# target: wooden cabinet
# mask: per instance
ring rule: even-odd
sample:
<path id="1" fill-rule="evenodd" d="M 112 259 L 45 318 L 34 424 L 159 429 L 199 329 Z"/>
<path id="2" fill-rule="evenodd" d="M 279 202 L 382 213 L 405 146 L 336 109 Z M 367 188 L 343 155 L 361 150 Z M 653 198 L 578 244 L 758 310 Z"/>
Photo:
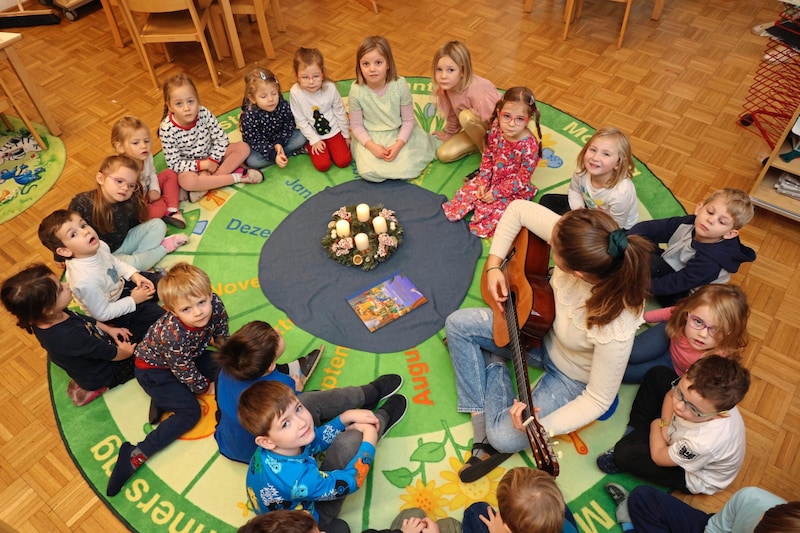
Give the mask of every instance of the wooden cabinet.
<path id="1" fill-rule="evenodd" d="M 800 222 L 800 200 L 778 193 L 774 187 L 780 175 L 785 171 L 800 178 L 800 156 L 787 163 L 780 158 L 780 154 L 786 153 L 792 150 L 791 133 L 792 128 L 800 115 L 800 105 L 775 145 L 775 147 L 767 160 L 750 193 L 753 204 Z"/>

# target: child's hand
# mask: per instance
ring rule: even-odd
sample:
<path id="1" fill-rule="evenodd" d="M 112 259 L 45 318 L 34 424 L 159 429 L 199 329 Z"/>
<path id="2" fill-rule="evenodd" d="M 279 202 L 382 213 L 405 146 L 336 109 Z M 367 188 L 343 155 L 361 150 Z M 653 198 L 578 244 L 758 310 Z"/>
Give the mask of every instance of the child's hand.
<path id="1" fill-rule="evenodd" d="M 136 272 L 130 278 L 132 282 L 136 284 L 137 287 L 146 287 L 154 291 L 155 291 L 155 287 L 151 280 L 142 275 L 138 272 Z"/>
<path id="2" fill-rule="evenodd" d="M 500 516 L 496 514 L 493 508 L 489 505 L 487 512 L 488 517 L 481 515 L 480 519 L 483 523 L 487 525 L 489 533 L 507 533 L 507 530 Z"/>
<path id="3" fill-rule="evenodd" d="M 348 426 L 346 430 L 357 430 L 361 432 L 363 437 L 363 441 L 371 443 L 373 446 L 376 445 L 378 438 L 378 429 L 374 426 L 370 424 L 355 423 Z"/>
<path id="4" fill-rule="evenodd" d="M 219 164 L 209 159 L 205 159 L 201 164 L 201 169 L 205 169 L 206 170 L 210 173 L 212 174 L 216 172 L 219 167 Z M 205 168 L 202 167 L 205 162 Z"/>
<path id="5" fill-rule="evenodd" d="M 276 153 L 276 157 L 275 161 L 277 166 L 281 168 L 285 168 L 288 163 L 288 158 L 285 153 L 284 148 L 280 145 L 275 145 Z"/>
<path id="6" fill-rule="evenodd" d="M 384 157 L 384 161 L 390 162 L 394 160 L 397 156 L 402 148 L 405 146 L 405 142 L 401 140 L 397 140 L 395 143 L 386 149 L 386 154 Z"/>
<path id="7" fill-rule="evenodd" d="M 370 424 L 374 425 L 376 430 L 379 428 L 379 421 L 376 415 L 371 411 L 364 409 L 349 409 L 340 414 L 340 419 L 344 425 L 349 425 L 355 423 Z"/>
<path id="8" fill-rule="evenodd" d="M 379 159 L 385 159 L 388 151 L 384 146 L 378 144 L 371 140 L 364 145 L 373 155 L 375 157 Z"/>
<path id="9" fill-rule="evenodd" d="M 437 522 L 427 517 L 422 519 L 424 526 L 421 533 L 440 533 L 440 529 Z"/>
<path id="10" fill-rule="evenodd" d="M 106 326 L 104 330 L 115 342 L 122 341 L 129 341 L 133 333 L 127 328 L 123 328 L 110 326 Z"/>
<path id="11" fill-rule="evenodd" d="M 482 201 L 486 203 L 492 203 L 496 200 L 489 188 L 483 185 L 479 185 L 476 194 L 477 198 Z"/>
<path id="12" fill-rule="evenodd" d="M 294 380 L 295 386 L 295 390 L 298 392 L 302 392 L 304 388 L 305 383 L 304 382 L 299 375 L 293 373 L 290 377 Z"/>
<path id="13" fill-rule="evenodd" d="M 425 527 L 425 523 L 423 518 L 415 517 L 411 517 L 403 520 L 400 530 L 404 533 L 422 533 Z"/>
<path id="14" fill-rule="evenodd" d="M 147 199 L 149 204 L 155 202 L 160 199 L 161 195 L 159 191 L 155 190 L 149 190 L 147 194 Z"/>
<path id="15" fill-rule="evenodd" d="M 130 295 L 137 305 L 152 298 L 155 293 L 154 288 L 142 285 L 136 287 L 131 291 Z"/>
<path id="16" fill-rule="evenodd" d="M 325 152 L 327 147 L 325 141 L 321 140 L 311 146 L 311 153 L 315 155 L 319 155 Z"/>
<path id="17" fill-rule="evenodd" d="M 215 395 L 215 384 L 212 380 L 208 380 L 209 384 L 207 388 L 204 392 L 198 394 L 209 395 Z"/>
<path id="18" fill-rule="evenodd" d="M 440 130 L 439 131 L 435 131 L 431 134 L 435 136 L 439 139 L 439 140 L 443 142 L 447 140 L 451 137 L 451 135 L 444 131 Z"/>
<path id="19" fill-rule="evenodd" d="M 115 337 L 114 339 L 117 345 L 117 356 L 113 359 L 116 361 L 127 359 L 133 355 L 136 344 L 130 342 L 126 340 L 124 341 L 119 339 Z"/>

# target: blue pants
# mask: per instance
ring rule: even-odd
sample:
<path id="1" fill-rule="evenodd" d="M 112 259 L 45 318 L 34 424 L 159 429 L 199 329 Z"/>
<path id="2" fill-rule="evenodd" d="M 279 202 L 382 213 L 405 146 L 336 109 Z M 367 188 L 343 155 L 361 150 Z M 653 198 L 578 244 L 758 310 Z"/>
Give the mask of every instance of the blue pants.
<path id="1" fill-rule="evenodd" d="M 270 166 L 275 164 L 275 157 L 266 158 L 261 154 L 253 150 L 252 149 L 245 163 L 246 167 L 258 169 Z M 307 142 L 305 138 L 299 130 L 295 129 L 289 141 L 283 148 L 287 157 L 291 156 L 293 152 L 303 147 Z"/>
<path id="2" fill-rule="evenodd" d="M 144 390 L 151 398 L 154 404 L 166 412 L 175 413 L 161 422 L 138 446 L 148 459 L 155 453 L 161 450 L 176 440 L 185 433 L 192 429 L 200 419 L 202 413 L 196 395 L 184 384 L 179 381 L 169 369 L 143 369 L 135 368 L 135 377 Z M 211 381 L 216 381 L 218 367 L 210 352 L 206 350 L 193 360 L 200 372 Z"/>
<path id="3" fill-rule="evenodd" d="M 638 486 L 630 494 L 628 501 L 628 509 L 635 529 L 642 532 L 651 533 L 702 533 L 711 515 L 703 512 L 662 491 L 649 486 Z"/>
<path id="4" fill-rule="evenodd" d="M 641 383 L 647 371 L 656 366 L 665 366 L 673 369 L 670 347 L 671 341 L 665 331 L 667 322 L 661 322 L 638 334 L 635 338 L 633 346 L 623 379 L 623 383 Z"/>

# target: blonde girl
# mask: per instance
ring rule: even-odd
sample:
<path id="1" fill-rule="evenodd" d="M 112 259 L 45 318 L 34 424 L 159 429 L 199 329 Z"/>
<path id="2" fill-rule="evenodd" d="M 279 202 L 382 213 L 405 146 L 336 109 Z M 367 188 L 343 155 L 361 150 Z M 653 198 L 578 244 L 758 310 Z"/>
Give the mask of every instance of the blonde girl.
<path id="1" fill-rule="evenodd" d="M 437 155 L 439 160 L 446 163 L 454 161 L 474 152 L 483 151 L 490 119 L 497 102 L 503 97 L 492 82 L 473 73 L 470 54 L 466 46 L 458 41 L 450 41 L 441 47 L 434 55 L 432 68 L 433 94 L 437 103 L 438 113 L 446 119 L 445 131 L 437 131 L 433 134 L 444 143 L 438 148 Z"/>
<path id="2" fill-rule="evenodd" d="M 572 177 L 567 195 L 549 194 L 542 197 L 539 203 L 562 215 L 570 210 L 585 208 L 602 210 L 610 214 L 622 229 L 630 229 L 638 220 L 638 204 L 636 190 L 631 179 L 635 169 L 629 140 L 626 135 L 617 128 L 605 127 L 596 131 L 578 154 L 576 169 Z"/>
<path id="3" fill-rule="evenodd" d="M 388 41 L 383 36 L 372 36 L 364 39 L 358 49 L 356 57 L 356 79 L 351 86 L 348 98 L 351 130 L 356 142 L 352 144 L 352 151 L 359 174 L 365 180 L 379 182 L 389 179 L 414 179 L 434 157 L 434 140 L 416 124 L 411 93 L 405 78 L 398 76 L 396 67 Z"/>
<path id="4" fill-rule="evenodd" d="M 245 92 L 239 126 L 243 139 L 248 145 L 251 151 L 246 161 L 247 166 L 253 168 L 261 168 L 275 164 L 282 168 L 287 166 L 289 156 L 302 149 L 306 142 L 305 138 L 296 127 L 294 118 L 289 104 L 283 97 L 278 79 L 270 70 L 256 66 L 244 76 Z"/>
<path id="5" fill-rule="evenodd" d="M 163 117 L 159 130 L 159 135 L 168 167 L 178 173 L 179 185 L 189 193 L 189 201 L 196 202 L 209 190 L 238 183 L 260 183 L 264 179 L 260 171 L 252 169 L 246 170 L 241 167 L 250 153 L 250 149 L 245 142 L 230 142 L 227 135 L 211 112 L 200 104 L 198 93 L 192 79 L 183 72 L 168 79 L 163 83 L 164 107 Z"/>
<path id="6" fill-rule="evenodd" d="M 90 226 L 97 232 L 99 239 L 106 243 L 116 258 L 142 271 L 150 269 L 167 254 L 188 242 L 188 237 L 182 234 L 176 234 L 166 238 L 166 224 L 159 218 L 148 218 L 148 212 L 139 181 L 140 170 L 138 162 L 125 155 L 121 154 L 107 157 L 102 163 L 96 178 L 97 187 L 93 190 L 80 193 L 73 198 L 68 209 L 77 211 Z"/>
<path id="7" fill-rule="evenodd" d="M 503 213 L 510 202 L 517 199 L 530 200 L 535 196 L 537 189 L 531 185 L 531 177 L 542 155 L 541 144 L 528 128 L 529 121 L 533 118 L 539 135 L 541 137 L 540 116 L 532 90 L 526 87 L 513 87 L 506 92 L 497 104 L 491 119 L 491 128 L 478 173 L 456 192 L 453 199 L 443 204 L 443 209 L 449 221 L 456 222 L 472 212 L 469 227 L 471 232 L 480 238 L 491 237 Z"/>
<path id="8" fill-rule="evenodd" d="M 678 375 L 683 375 L 692 363 L 707 355 L 714 354 L 738 359 L 748 342 L 747 325 L 749 309 L 745 293 L 736 285 L 710 284 L 701 287 L 689 296 L 678 302 L 676 306 L 645 312 L 644 319 L 657 324 L 636 337 L 624 378 L 627 383 L 640 383 L 646 371 L 655 366 L 667 366 L 674 369 Z"/>
<path id="9" fill-rule="evenodd" d="M 290 105 L 298 128 L 307 140 L 306 148 L 313 164 L 317 170 L 324 172 L 330 168 L 332 163 L 339 167 L 347 167 L 352 161 L 349 137 L 349 125 L 343 101 L 333 81 L 329 80 L 325 72 L 323 56 L 317 48 L 301 48 L 296 51 L 293 61 L 293 66 L 297 81 L 290 89 Z"/>
<path id="10" fill-rule="evenodd" d="M 149 218 L 161 218 L 167 223 L 181 229 L 186 228 L 186 222 L 179 209 L 179 193 L 180 189 L 177 173 L 170 169 L 165 169 L 157 174 L 151 150 L 151 139 L 149 130 L 139 118 L 127 116 L 118 120 L 112 128 L 111 137 L 111 143 L 116 153 L 126 155 L 137 162 L 140 174 L 139 181 L 147 206 Z"/>

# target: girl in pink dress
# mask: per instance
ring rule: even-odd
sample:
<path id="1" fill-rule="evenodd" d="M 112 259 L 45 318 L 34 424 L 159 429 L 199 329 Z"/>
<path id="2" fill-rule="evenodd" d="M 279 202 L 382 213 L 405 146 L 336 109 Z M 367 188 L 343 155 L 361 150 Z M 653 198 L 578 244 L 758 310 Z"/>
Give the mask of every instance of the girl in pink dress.
<path id="1" fill-rule="evenodd" d="M 456 192 L 453 199 L 442 205 L 448 220 L 455 222 L 472 213 L 469 226 L 471 232 L 481 238 L 493 236 L 496 225 L 509 203 L 517 199 L 531 200 L 535 196 L 537 189 L 531 185 L 531 176 L 542 155 L 542 145 L 527 127 L 533 117 L 539 138 L 541 138 L 540 117 L 532 91 L 525 87 L 513 87 L 507 91 L 497 105 L 491 120 L 491 127 L 478 173 Z"/>

